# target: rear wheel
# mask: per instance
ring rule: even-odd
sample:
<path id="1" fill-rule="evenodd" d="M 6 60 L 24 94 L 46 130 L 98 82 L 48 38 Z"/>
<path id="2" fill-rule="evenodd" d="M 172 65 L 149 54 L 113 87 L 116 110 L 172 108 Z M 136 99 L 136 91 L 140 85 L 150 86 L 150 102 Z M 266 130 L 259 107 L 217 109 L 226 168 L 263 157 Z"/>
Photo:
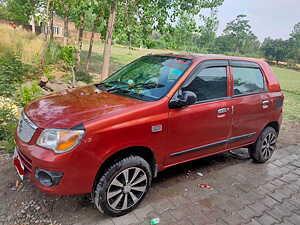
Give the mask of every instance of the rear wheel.
<path id="1" fill-rule="evenodd" d="M 266 127 L 259 137 L 256 142 L 256 143 L 249 147 L 249 154 L 254 161 L 260 163 L 264 163 L 269 160 L 272 156 L 276 148 L 277 137 L 278 135 L 275 129 L 271 127 Z"/>
<path id="2" fill-rule="evenodd" d="M 119 216 L 124 215 L 135 209 L 145 196 L 149 189 L 152 180 L 152 176 L 149 164 L 142 158 L 138 156 L 131 156 L 121 160 L 110 167 L 107 170 L 104 174 L 100 179 L 96 187 L 94 195 L 94 201 L 98 209 L 108 215 L 113 216 Z"/>

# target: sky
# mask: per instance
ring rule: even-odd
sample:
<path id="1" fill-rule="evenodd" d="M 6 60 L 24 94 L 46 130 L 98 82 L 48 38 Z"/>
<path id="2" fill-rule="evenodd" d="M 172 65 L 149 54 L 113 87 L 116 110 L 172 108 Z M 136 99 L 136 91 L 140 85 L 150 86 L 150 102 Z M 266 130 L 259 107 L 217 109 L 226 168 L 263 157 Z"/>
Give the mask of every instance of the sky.
<path id="1" fill-rule="evenodd" d="M 221 34 L 225 27 L 227 23 L 233 20 L 237 15 L 242 14 L 248 15 L 248 19 L 250 20 L 250 24 L 254 33 L 259 39 L 261 41 L 263 41 L 265 37 L 278 38 L 287 39 L 292 31 L 295 24 L 300 22 L 300 0 L 224 0 L 224 3 L 218 10 L 219 25 L 218 34 Z"/>

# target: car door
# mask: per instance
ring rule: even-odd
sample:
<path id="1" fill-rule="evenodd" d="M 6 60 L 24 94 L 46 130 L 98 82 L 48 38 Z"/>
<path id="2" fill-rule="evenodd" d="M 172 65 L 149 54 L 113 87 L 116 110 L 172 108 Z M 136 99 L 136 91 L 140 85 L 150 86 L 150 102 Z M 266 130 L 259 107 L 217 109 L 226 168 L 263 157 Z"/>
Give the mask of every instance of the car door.
<path id="1" fill-rule="evenodd" d="M 230 69 L 232 77 L 232 98 L 233 112 L 232 133 L 229 148 L 236 148 L 247 145 L 249 143 L 255 141 L 260 132 L 267 123 L 270 112 L 270 103 L 271 105 L 270 97 L 267 90 L 263 72 L 259 65 L 253 62 L 237 61 L 230 61 Z"/>
<path id="2" fill-rule="evenodd" d="M 177 109 L 170 109 L 169 113 L 168 132 L 168 146 L 166 164 L 169 166 L 182 162 L 194 159 L 226 150 L 227 140 L 230 134 L 232 116 L 231 105 L 228 89 L 228 60 L 211 60 L 200 63 L 177 92 L 173 98 L 181 91 L 193 91 L 197 96 L 197 102 L 193 105 Z"/>

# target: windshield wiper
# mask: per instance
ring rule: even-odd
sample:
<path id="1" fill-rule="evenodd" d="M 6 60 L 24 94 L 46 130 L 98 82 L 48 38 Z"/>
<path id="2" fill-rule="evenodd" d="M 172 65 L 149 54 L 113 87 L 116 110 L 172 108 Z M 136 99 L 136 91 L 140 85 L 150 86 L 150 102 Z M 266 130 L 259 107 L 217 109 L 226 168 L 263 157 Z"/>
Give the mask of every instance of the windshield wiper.
<path id="1" fill-rule="evenodd" d="M 133 88 L 139 88 L 152 89 L 165 87 L 166 86 L 162 84 L 152 83 L 139 83 L 135 85 L 134 84 Z"/>
<path id="2" fill-rule="evenodd" d="M 117 86 L 117 87 L 113 84 L 124 85 L 121 87 L 127 87 L 128 85 L 127 83 L 119 81 L 113 81 L 109 82 L 102 82 L 98 84 L 96 84 L 96 87 L 103 86 L 106 88 L 118 88 L 121 86 Z"/>
<path id="3" fill-rule="evenodd" d="M 126 92 L 127 93 L 131 91 L 129 90 L 127 90 L 122 87 L 112 87 L 108 89 L 105 90 L 110 93 L 118 92 L 122 91 L 120 92 Z"/>
<path id="4" fill-rule="evenodd" d="M 98 83 L 100 84 L 95 84 L 96 87 L 100 89 L 102 89 L 99 87 L 105 87 L 106 89 L 109 88 L 113 87 L 113 86 L 106 83 Z"/>

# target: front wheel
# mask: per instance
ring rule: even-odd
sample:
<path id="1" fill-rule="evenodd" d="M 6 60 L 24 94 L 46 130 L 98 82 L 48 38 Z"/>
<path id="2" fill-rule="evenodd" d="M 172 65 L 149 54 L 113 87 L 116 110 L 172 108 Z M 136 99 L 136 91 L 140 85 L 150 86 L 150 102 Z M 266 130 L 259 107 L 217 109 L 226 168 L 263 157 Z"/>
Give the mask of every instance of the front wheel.
<path id="1" fill-rule="evenodd" d="M 256 141 L 256 143 L 249 147 L 249 154 L 250 156 L 255 162 L 260 163 L 264 163 L 269 160 L 272 156 L 276 148 L 277 137 L 278 135 L 274 128 L 270 127 L 266 127 Z"/>
<path id="2" fill-rule="evenodd" d="M 145 196 L 149 189 L 151 184 L 152 178 L 151 170 L 149 164 L 142 158 L 138 156 L 129 156 L 129 157 L 122 159 L 109 167 L 101 178 L 96 186 L 94 196 L 94 201 L 97 208 L 102 212 L 108 215 L 113 216 L 121 216 L 126 214 L 135 209 Z"/>

